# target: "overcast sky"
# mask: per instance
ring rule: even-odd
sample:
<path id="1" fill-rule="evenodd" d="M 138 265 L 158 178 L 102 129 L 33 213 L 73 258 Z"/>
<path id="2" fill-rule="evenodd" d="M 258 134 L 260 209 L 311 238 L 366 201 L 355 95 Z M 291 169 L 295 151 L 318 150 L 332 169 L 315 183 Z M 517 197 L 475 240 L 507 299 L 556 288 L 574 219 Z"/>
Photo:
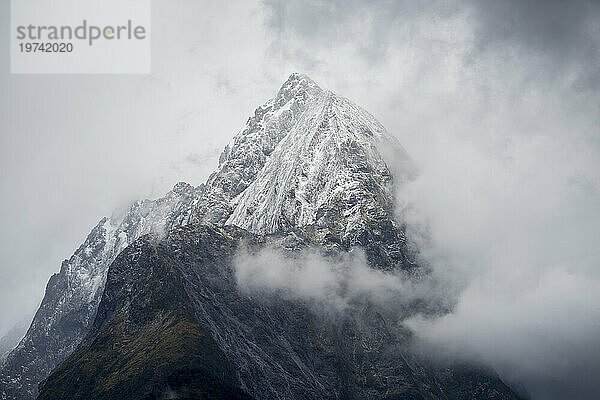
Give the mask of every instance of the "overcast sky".
<path id="1" fill-rule="evenodd" d="M 200 185 L 216 165 L 219 152 L 259 105 L 272 96 L 291 72 L 305 72 L 321 85 L 355 101 L 378 118 L 402 143 L 421 168 L 422 176 L 400 196 L 414 207 L 408 217 L 416 230 L 426 225 L 432 236 L 431 248 L 425 252 L 437 268 L 462 277 L 465 289 L 455 313 L 438 321 L 412 321 L 424 341 L 463 354 L 468 351 L 526 383 L 537 399 L 599 394 L 594 377 L 599 368 L 600 306 L 600 102 L 600 6 L 597 2 L 573 1 L 314 1 L 299 3 L 284 1 L 152 1 L 152 73 L 148 75 L 11 75 L 9 63 L 9 1 L 1 0 L 0 134 L 0 335 L 37 308 L 50 275 L 59 270 L 61 260 L 69 257 L 100 218 L 136 199 L 159 197 L 181 180 Z"/>

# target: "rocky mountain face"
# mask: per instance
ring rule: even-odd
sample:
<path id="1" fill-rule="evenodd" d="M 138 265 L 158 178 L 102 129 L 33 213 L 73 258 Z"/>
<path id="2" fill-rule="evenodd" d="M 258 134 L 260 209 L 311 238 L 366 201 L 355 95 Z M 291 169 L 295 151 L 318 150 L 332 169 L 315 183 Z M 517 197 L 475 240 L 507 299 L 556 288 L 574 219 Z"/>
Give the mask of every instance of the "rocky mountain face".
<path id="1" fill-rule="evenodd" d="M 241 399 L 251 398 L 239 388 L 239 382 L 234 368 L 208 332 L 198 323 L 191 300 L 185 289 L 182 276 L 155 246 L 157 238 L 148 235 L 126 248 L 116 259 L 109 270 L 106 287 L 89 335 L 90 340 L 84 342 L 67 360 L 57 367 L 43 387 L 38 399 L 144 399 L 148 398 Z M 220 252 L 213 252 L 213 259 L 204 261 L 213 262 L 221 257 Z"/>
<path id="2" fill-rule="evenodd" d="M 172 230 L 163 241 L 150 237 L 143 237 L 125 250 L 110 267 L 106 286 L 93 327 L 83 345 L 51 374 L 41 388 L 40 399 L 93 399 L 168 398 L 207 399 L 212 391 L 224 390 L 261 399 L 518 399 L 491 371 L 469 367 L 439 368 L 409 353 L 411 333 L 400 328 L 393 314 L 364 302 L 334 316 L 324 312 L 314 303 L 296 300 L 268 290 L 252 295 L 240 293 L 235 276 L 235 257 L 241 245 L 251 252 L 267 247 L 280 249 L 291 257 L 306 248 L 320 249 L 333 259 L 345 251 L 340 244 L 331 244 L 324 247 L 300 230 L 269 235 L 255 235 L 237 227 L 194 224 Z M 205 338 L 205 343 L 197 345 L 198 338 Z"/>
<path id="3" fill-rule="evenodd" d="M 402 146 L 369 114 L 346 99 L 321 89 L 305 75 L 292 74 L 274 98 L 259 108 L 221 154 L 217 170 L 198 189 L 180 183 L 162 199 L 135 203 L 125 216 L 102 220 L 85 242 L 49 281 L 44 299 L 25 338 L 9 355 L 0 373 L 0 399 L 28 399 L 37 396 L 37 384 L 45 379 L 39 398 L 246 398 L 267 399 L 358 398 L 420 399 L 483 398 L 512 399 L 517 397 L 491 372 L 469 366 L 440 369 L 410 354 L 410 333 L 402 327 L 400 314 L 379 309 L 365 301 L 335 319 L 316 310 L 314 305 L 268 292 L 255 296 L 241 293 L 236 283 L 233 260 L 241 245 L 258 250 L 271 245 L 291 255 L 308 247 L 334 258 L 358 246 L 364 250 L 369 267 L 381 271 L 403 271 L 408 279 L 416 279 L 428 273 L 416 260 L 418 251 L 409 242 L 403 224 L 395 218 L 394 193 L 416 170 Z M 145 235 L 158 232 L 165 238 Z"/>

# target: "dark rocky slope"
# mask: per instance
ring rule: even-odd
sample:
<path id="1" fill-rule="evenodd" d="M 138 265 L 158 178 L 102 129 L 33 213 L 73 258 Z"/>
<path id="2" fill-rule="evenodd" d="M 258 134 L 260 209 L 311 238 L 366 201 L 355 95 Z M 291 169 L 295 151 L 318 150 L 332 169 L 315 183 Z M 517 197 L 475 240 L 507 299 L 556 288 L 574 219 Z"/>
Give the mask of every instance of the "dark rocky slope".
<path id="1" fill-rule="evenodd" d="M 163 257 L 157 247 L 152 244 L 150 236 L 134 243 L 119 255 L 109 270 L 107 286 L 100 304 L 94 324 L 86 342 L 62 364 L 58 367 L 44 384 L 38 399 L 153 399 L 172 398 L 175 393 L 179 399 L 251 399 L 240 388 L 234 369 L 212 338 L 197 322 L 192 303 L 185 290 L 180 273 Z"/>
<path id="2" fill-rule="evenodd" d="M 357 304 L 346 312 L 335 314 L 323 312 L 309 302 L 291 299 L 280 293 L 266 292 L 259 295 L 242 294 L 236 284 L 233 259 L 241 244 L 255 250 L 269 245 L 292 255 L 310 246 L 321 249 L 331 257 L 346 250 L 341 245 L 316 243 L 301 231 L 263 236 L 249 233 L 239 228 L 208 225 L 191 225 L 172 230 L 164 240 L 155 243 L 153 237 L 144 237 L 126 249 L 110 267 L 106 286 L 93 327 L 87 339 L 48 379 L 41 389 L 40 399 L 77 398 L 145 399 L 168 395 L 180 398 L 244 398 L 237 386 L 257 399 L 518 399 L 492 372 L 472 367 L 439 368 L 409 352 L 411 335 L 399 325 L 395 314 L 367 303 Z"/>

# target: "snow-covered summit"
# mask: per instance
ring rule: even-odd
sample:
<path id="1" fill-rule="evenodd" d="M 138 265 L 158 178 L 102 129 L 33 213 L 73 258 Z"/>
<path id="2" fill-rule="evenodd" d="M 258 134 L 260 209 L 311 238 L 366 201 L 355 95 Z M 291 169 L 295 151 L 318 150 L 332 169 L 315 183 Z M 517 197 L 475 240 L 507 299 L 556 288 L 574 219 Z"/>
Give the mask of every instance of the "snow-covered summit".
<path id="1" fill-rule="evenodd" d="M 205 196 L 198 204 L 198 220 L 235 225 L 259 233 L 268 233 L 311 225 L 325 227 L 344 237 L 363 227 L 371 213 L 386 214 L 391 220 L 394 182 L 401 181 L 415 171 L 410 158 L 402 147 L 373 116 L 347 99 L 322 89 L 306 75 L 294 73 L 286 81 L 273 99 L 258 107 L 243 129 L 230 143 L 221 156 L 219 168 L 207 182 Z"/>
<path id="2" fill-rule="evenodd" d="M 231 141 L 224 150 L 219 159 L 219 165 L 217 169 L 207 180 L 205 196 L 196 209 L 198 221 L 208 221 L 216 223 L 224 223 L 233 211 L 231 201 L 235 197 L 244 191 L 254 180 L 277 145 L 295 125 L 308 106 L 316 101 L 323 95 L 324 91 L 306 76 L 299 74 L 292 74 L 278 92 L 276 96 L 257 108 L 244 127 Z"/>

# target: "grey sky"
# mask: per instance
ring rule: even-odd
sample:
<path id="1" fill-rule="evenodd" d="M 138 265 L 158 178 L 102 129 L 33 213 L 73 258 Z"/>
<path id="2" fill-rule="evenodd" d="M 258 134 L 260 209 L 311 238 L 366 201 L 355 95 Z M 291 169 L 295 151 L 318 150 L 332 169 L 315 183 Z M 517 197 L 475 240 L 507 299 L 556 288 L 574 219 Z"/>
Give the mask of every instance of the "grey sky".
<path id="1" fill-rule="evenodd" d="M 414 321 L 425 341 L 463 355 L 468 349 L 503 372 L 511 371 L 525 380 L 529 390 L 539 398 L 590 396 L 599 392 L 589 374 L 600 366 L 597 339 L 600 335 L 599 255 L 600 217 L 600 6 L 593 1 L 314 1 L 299 3 L 286 2 L 152 1 L 152 75 L 44 75 L 18 76 L 9 74 L 8 0 L 1 0 L 0 132 L 0 335 L 27 313 L 31 313 L 40 301 L 48 278 L 83 240 L 98 219 L 138 198 L 160 196 L 180 179 L 199 185 L 216 164 L 218 153 L 258 105 L 270 97 L 292 71 L 305 72 L 321 85 L 353 100 L 375 115 L 403 144 L 422 169 L 422 176 L 400 198 L 415 205 L 409 216 L 414 227 L 428 226 L 434 242 L 427 254 L 439 270 L 462 282 L 465 289 L 456 313 L 441 321 Z"/>

